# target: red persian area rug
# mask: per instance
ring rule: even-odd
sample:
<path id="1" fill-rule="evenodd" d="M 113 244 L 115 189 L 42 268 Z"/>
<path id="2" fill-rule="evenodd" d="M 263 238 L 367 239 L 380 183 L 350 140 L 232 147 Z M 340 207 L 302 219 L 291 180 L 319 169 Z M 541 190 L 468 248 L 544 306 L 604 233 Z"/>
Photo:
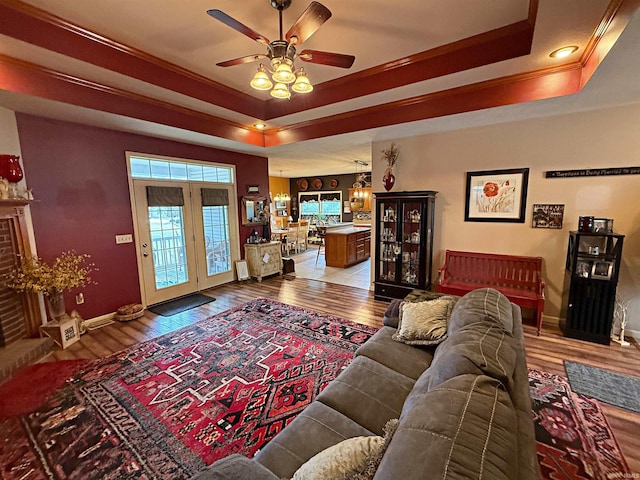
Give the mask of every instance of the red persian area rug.
<path id="1" fill-rule="evenodd" d="M 529 369 L 529 378 L 536 432 L 538 458 L 543 479 L 564 480 L 631 478 L 632 475 L 601 408 L 597 400 L 573 392 L 566 378 L 535 370 Z"/>
<path id="2" fill-rule="evenodd" d="M 3 480 L 26 479 L 187 479 L 208 464 L 232 453 L 241 453 L 250 457 L 295 418 L 352 359 L 356 349 L 375 332 L 375 328 L 265 299 L 258 299 L 182 329 L 92 363 L 33 412 L 0 422 L 0 476 Z"/>
<path id="3" fill-rule="evenodd" d="M 65 382 L 77 372 L 88 364 L 89 360 L 78 359 L 76 360 L 68 360 L 38 363 L 21 368 L 10 380 L 0 386 L 0 420 L 32 412 L 45 401 L 47 397 L 63 386 Z"/>

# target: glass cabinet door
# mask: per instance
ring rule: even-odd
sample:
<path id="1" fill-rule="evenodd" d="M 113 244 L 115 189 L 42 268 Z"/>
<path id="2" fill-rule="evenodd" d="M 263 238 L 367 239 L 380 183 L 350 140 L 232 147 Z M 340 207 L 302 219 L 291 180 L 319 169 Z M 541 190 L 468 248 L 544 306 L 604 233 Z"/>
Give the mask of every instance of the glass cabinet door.
<path id="1" fill-rule="evenodd" d="M 377 299 L 403 298 L 414 289 L 426 289 L 431 287 L 431 271 L 433 216 L 434 204 L 436 192 L 423 192 L 376 193 L 376 236 L 375 295 Z"/>

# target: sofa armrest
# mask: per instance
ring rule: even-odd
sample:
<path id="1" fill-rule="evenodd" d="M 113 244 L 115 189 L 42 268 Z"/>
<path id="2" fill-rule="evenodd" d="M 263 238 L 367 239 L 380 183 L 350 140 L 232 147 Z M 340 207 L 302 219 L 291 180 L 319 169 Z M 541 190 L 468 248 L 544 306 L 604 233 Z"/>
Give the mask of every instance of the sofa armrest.
<path id="1" fill-rule="evenodd" d="M 239 454 L 233 454 L 217 461 L 191 478 L 191 480 L 279 480 L 279 478 L 264 466 Z"/>

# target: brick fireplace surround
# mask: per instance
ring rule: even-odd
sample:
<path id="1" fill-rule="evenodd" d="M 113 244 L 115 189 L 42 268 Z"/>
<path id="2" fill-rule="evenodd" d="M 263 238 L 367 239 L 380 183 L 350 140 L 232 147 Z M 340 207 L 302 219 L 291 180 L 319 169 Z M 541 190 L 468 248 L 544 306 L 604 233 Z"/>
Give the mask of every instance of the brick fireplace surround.
<path id="1" fill-rule="evenodd" d="M 51 350 L 52 342 L 50 338 L 40 338 L 41 311 L 37 295 L 25 293 L 17 293 L 10 289 L 0 286 L 0 384 L 8 379 L 19 367 L 37 360 L 47 354 Z M 28 202 L 13 200 L 0 200 L 0 278 L 15 266 L 18 255 L 31 255 L 31 250 L 29 244 L 24 212 L 24 206 Z"/>

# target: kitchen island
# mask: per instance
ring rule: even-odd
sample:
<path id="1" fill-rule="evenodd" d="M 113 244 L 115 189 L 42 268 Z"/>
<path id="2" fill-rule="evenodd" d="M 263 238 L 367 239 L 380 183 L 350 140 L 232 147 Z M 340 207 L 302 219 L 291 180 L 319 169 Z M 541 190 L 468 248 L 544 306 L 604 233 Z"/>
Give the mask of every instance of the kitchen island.
<path id="1" fill-rule="evenodd" d="M 328 229 L 326 233 L 325 242 L 325 251 L 326 265 L 331 267 L 346 268 L 366 260 L 370 257 L 371 240 L 371 227 L 365 227 L 345 226 L 345 227 Z"/>

